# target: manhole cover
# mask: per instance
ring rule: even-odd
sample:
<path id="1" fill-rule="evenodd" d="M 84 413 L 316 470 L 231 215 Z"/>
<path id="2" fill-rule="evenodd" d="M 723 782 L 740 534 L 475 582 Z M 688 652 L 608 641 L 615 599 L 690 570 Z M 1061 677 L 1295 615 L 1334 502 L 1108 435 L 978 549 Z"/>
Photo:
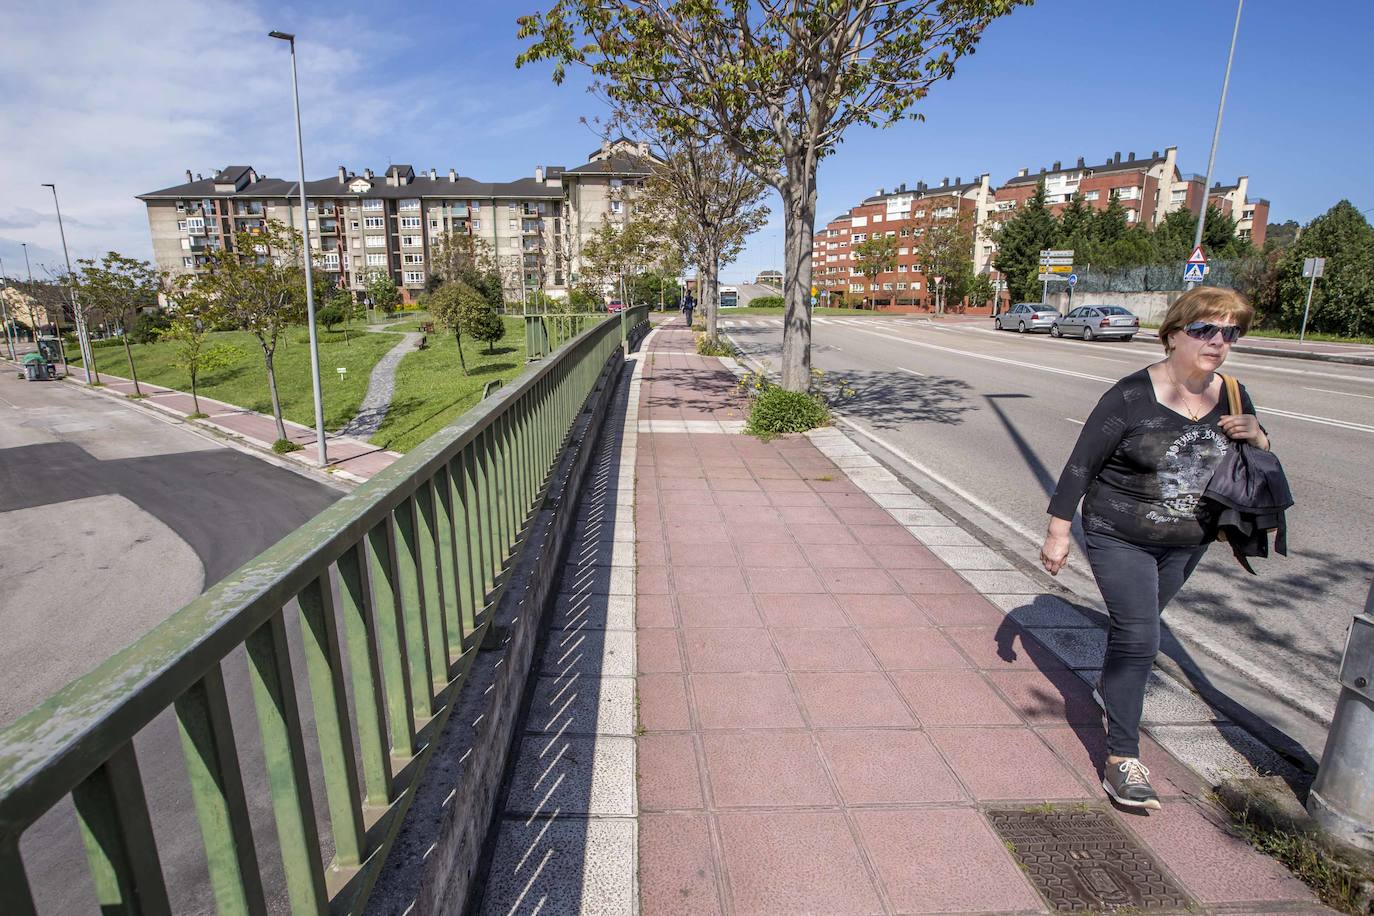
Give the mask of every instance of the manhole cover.
<path id="1" fill-rule="evenodd" d="M 1010 809 L 987 811 L 992 824 L 1039 891 L 1057 911 L 1112 911 L 1126 908 L 1143 911 L 1180 910 L 1191 906 L 1190 898 L 1166 876 L 1149 854 L 1125 833 L 1108 814 L 1099 810 L 1041 810 Z"/>

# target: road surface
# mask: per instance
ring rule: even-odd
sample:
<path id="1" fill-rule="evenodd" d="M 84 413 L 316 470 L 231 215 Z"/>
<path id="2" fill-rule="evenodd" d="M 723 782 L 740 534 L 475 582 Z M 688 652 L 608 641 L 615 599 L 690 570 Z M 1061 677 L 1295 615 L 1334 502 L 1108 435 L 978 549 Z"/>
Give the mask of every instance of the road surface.
<path id="1" fill-rule="evenodd" d="M 134 641 L 211 585 L 337 499 L 340 491 L 215 442 L 186 428 L 67 384 L 19 382 L 7 368 L 0 376 L 0 675 L 0 727 L 9 724 L 59 688 Z M 138 736 L 136 746 L 175 912 L 211 912 L 199 832 L 190 801 L 180 743 L 172 716 L 164 713 Z M 70 803 L 56 809 L 26 833 L 21 848 L 41 912 L 68 913 L 96 911 Z M 269 806 L 242 651 L 224 664 L 255 826 L 267 825 Z M 279 858 L 270 839 L 258 845 L 259 860 L 267 868 L 269 895 L 282 904 Z M 316 786 L 315 802 L 322 807 L 324 794 Z"/>
<path id="2" fill-rule="evenodd" d="M 1166 615 L 1181 663 L 1218 688 L 1286 733 L 1319 759 L 1335 694 L 1336 674 L 1350 616 L 1362 607 L 1374 570 L 1374 479 L 1367 456 L 1374 454 L 1374 368 L 1245 354 L 1233 356 L 1228 365 L 1248 387 L 1287 471 L 1298 504 L 1289 514 L 1291 556 L 1260 561 L 1254 578 L 1243 572 L 1224 547 L 1214 548 Z M 990 320 L 934 323 L 918 317 L 816 317 L 814 364 L 857 392 L 839 407 L 844 418 L 879 441 L 894 461 L 914 467 L 913 480 L 932 483 L 960 511 L 1033 563 L 1044 531 L 1046 504 L 1083 421 L 1100 396 L 1115 380 L 1162 357 L 1146 333 L 1134 342 L 1087 342 L 992 331 Z M 782 321 L 770 316 L 725 316 L 726 329 L 748 354 L 779 364 Z M 1081 594 L 1096 597 L 1080 551 L 1075 551 L 1074 576 L 1060 577 Z"/>

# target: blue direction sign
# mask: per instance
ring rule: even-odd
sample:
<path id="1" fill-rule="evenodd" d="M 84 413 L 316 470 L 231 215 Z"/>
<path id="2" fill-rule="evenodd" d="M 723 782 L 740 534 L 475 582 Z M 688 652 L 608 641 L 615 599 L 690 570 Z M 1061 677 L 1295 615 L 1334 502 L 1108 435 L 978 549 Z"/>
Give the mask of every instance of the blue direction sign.
<path id="1" fill-rule="evenodd" d="M 1078 274 L 1070 274 L 1068 278 L 1068 282 L 1070 286 L 1074 286 L 1078 281 Z"/>

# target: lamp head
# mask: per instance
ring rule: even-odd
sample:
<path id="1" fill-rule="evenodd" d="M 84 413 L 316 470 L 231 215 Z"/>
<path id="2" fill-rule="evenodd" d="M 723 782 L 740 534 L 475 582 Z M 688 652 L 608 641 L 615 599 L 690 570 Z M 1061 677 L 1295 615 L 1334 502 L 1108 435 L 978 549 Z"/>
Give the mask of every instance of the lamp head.
<path id="1" fill-rule="evenodd" d="M 269 37 L 289 42 L 293 44 L 295 35 L 279 31 L 269 32 Z"/>
<path id="2" fill-rule="evenodd" d="M 42 183 L 41 186 L 50 188 L 55 190 L 55 184 L 51 183 Z"/>

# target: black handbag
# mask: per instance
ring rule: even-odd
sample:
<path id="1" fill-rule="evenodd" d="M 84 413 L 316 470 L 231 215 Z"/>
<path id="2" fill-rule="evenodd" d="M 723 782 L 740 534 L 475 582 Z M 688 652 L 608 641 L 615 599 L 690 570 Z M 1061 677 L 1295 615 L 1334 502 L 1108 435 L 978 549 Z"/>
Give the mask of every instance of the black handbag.
<path id="1" fill-rule="evenodd" d="M 1269 533 L 1274 531 L 1274 551 L 1281 555 L 1287 556 L 1286 522 L 1285 513 L 1294 503 L 1289 485 L 1279 460 L 1272 452 L 1237 441 L 1216 468 L 1202 496 L 1212 504 L 1218 539 L 1228 543 L 1241 566 L 1253 575 L 1249 557 L 1269 557 Z M 1237 379 L 1223 375 L 1230 415 L 1238 415 L 1243 411 Z"/>

